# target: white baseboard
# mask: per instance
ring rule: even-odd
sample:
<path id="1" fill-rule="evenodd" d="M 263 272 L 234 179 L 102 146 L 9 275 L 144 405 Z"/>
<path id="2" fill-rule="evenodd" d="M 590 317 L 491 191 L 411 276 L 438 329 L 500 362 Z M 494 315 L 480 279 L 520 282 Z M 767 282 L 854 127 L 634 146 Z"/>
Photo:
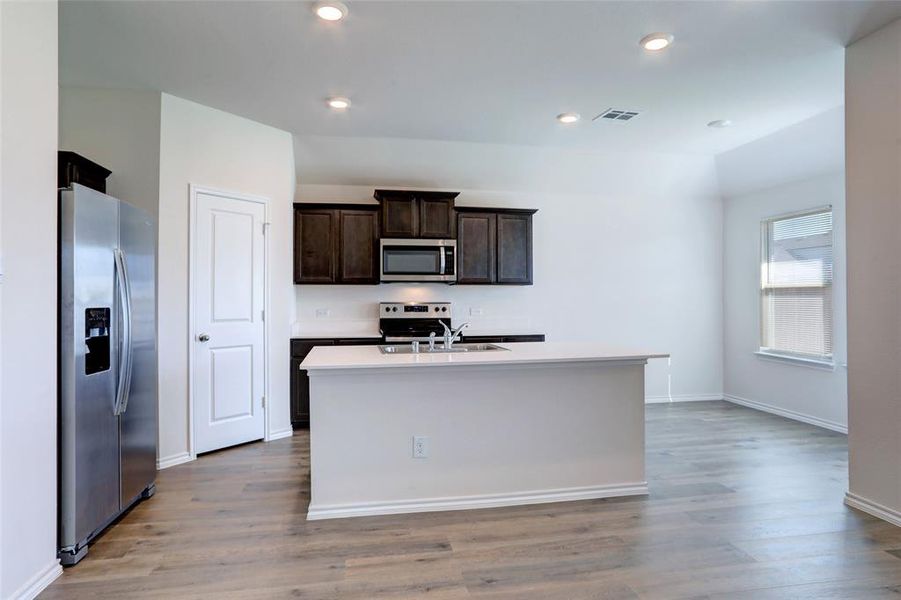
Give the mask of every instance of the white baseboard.
<path id="1" fill-rule="evenodd" d="M 764 403 L 744 398 L 729 394 L 724 394 L 724 400 L 733 403 L 809 424 L 845 434 L 847 434 L 847 425 L 823 419 Z"/>
<path id="2" fill-rule="evenodd" d="M 625 484 L 569 488 L 513 493 L 476 495 L 378 503 L 367 503 L 318 506 L 312 503 L 308 509 L 307 520 L 314 520 L 366 516 L 488 508 L 615 497 L 642 495 L 648 495 L 647 481 Z"/>
<path id="3" fill-rule="evenodd" d="M 845 494 L 845 504 L 851 507 L 862 511 L 897 526 L 901 527 L 901 512 L 872 501 L 852 493 L 850 491 Z"/>
<path id="4" fill-rule="evenodd" d="M 285 438 L 290 438 L 293 434 L 293 428 L 288 428 L 282 430 L 271 432 L 269 434 L 268 441 L 272 441 Z"/>
<path id="5" fill-rule="evenodd" d="M 157 470 L 161 470 L 196 460 L 189 452 L 185 452 L 179 454 L 157 459 Z"/>
<path id="6" fill-rule="evenodd" d="M 712 401 L 723 400 L 723 394 L 696 394 L 692 395 L 653 396 L 647 396 L 645 400 L 646 404 L 672 403 L 679 402 Z"/>
<path id="7" fill-rule="evenodd" d="M 62 574 L 62 568 L 58 560 L 54 559 L 50 564 L 34 576 L 10 596 L 10 600 L 33 600 L 58 577 Z"/>

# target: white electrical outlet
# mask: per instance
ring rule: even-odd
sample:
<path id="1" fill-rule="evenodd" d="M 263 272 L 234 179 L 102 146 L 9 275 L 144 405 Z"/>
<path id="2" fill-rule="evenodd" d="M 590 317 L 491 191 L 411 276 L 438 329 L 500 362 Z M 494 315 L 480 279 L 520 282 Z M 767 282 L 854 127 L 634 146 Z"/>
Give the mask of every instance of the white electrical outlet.
<path id="1" fill-rule="evenodd" d="M 413 436 L 412 458 L 427 458 L 429 453 L 429 439 L 425 436 Z"/>
<path id="2" fill-rule="evenodd" d="M 316 309 L 315 314 L 317 318 L 323 318 L 330 317 L 331 313 L 330 309 L 326 308 L 320 308 Z"/>
<path id="3" fill-rule="evenodd" d="M 471 307 L 469 312 L 471 317 L 472 316 L 482 316 L 484 312 L 482 308 L 475 308 Z"/>

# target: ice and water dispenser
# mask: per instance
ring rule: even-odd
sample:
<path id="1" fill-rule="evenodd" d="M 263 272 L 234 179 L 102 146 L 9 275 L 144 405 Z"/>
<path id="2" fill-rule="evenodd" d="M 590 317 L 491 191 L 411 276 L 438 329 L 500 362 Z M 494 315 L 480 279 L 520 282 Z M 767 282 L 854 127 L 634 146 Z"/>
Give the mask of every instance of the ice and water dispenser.
<path id="1" fill-rule="evenodd" d="M 85 363 L 85 374 L 88 375 L 108 370 L 111 362 L 110 353 L 110 318 L 111 312 L 110 308 L 103 307 L 99 308 L 88 308 L 85 312 L 85 342 L 86 346 Z"/>

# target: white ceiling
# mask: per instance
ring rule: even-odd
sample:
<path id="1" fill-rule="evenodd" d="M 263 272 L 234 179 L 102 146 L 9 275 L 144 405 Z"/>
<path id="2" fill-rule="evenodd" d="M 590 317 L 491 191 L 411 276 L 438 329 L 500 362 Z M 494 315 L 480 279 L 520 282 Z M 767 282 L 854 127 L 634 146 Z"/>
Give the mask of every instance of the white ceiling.
<path id="1" fill-rule="evenodd" d="M 346 1 L 351 14 L 341 23 L 324 23 L 313 15 L 310 2 L 86 2 L 71 0 L 60 5 L 60 76 L 63 84 L 160 90 L 303 135 L 389 137 L 568 147 L 583 150 L 647 150 L 718 154 L 843 103 L 843 46 L 901 16 L 901 2 L 877 1 L 566 2 L 558 1 L 513 2 Z M 673 32 L 676 41 L 669 51 L 651 56 L 637 46 L 641 36 L 654 31 Z M 609 107 L 642 111 L 631 122 L 590 121 L 591 117 Z M 354 106 L 344 114 L 329 112 L 323 101 L 329 95 L 350 96 Z M 582 113 L 584 120 L 573 126 L 561 126 L 553 117 L 564 110 Z M 735 121 L 730 129 L 710 129 L 705 124 L 717 118 Z"/>

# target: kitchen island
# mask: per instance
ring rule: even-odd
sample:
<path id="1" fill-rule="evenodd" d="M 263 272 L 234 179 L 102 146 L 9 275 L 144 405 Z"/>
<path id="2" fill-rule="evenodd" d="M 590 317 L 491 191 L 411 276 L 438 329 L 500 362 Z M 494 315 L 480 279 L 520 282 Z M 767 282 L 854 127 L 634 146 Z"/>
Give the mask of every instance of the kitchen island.
<path id="1" fill-rule="evenodd" d="M 307 519 L 466 509 L 647 494 L 644 467 L 644 366 L 649 358 L 665 358 L 666 354 L 621 350 L 594 343 L 539 342 L 502 345 L 503 349 L 484 352 L 385 354 L 376 346 L 315 347 L 300 365 L 310 376 L 311 500 Z"/>

